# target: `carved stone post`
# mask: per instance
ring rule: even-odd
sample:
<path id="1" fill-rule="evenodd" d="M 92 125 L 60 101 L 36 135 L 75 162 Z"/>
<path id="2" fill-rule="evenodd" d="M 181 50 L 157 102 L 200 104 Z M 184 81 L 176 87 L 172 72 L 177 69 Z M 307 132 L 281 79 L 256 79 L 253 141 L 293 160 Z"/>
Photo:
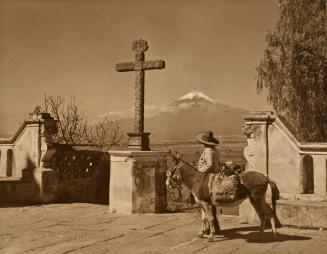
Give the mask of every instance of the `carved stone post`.
<path id="1" fill-rule="evenodd" d="M 120 63 L 116 65 L 116 70 L 120 72 L 135 71 L 135 102 L 134 107 L 135 113 L 134 132 L 127 133 L 129 137 L 128 142 L 129 151 L 110 151 L 110 192 L 109 203 L 110 211 L 121 213 L 141 213 L 162 212 L 166 210 L 166 188 L 165 184 L 168 152 L 150 151 L 149 142 L 149 133 L 144 133 L 144 82 L 145 70 L 163 69 L 165 66 L 165 62 L 161 60 L 149 61 L 145 61 L 145 57 L 144 53 L 148 48 L 147 42 L 141 39 L 133 42 L 132 48 L 135 53 L 135 62 Z"/>
<path id="2" fill-rule="evenodd" d="M 145 91 L 144 87 L 145 83 L 145 70 L 163 69 L 165 66 L 165 62 L 161 60 L 149 61 L 145 61 L 145 56 L 144 52 L 147 51 L 148 47 L 147 42 L 141 39 L 133 42 L 132 49 L 135 53 L 135 62 L 119 63 L 116 66 L 116 70 L 120 72 L 132 71 L 136 71 L 135 78 L 135 86 L 134 121 L 134 132 L 127 133 L 129 137 L 128 142 L 128 147 L 133 150 L 140 150 L 145 151 L 150 150 L 149 143 L 149 137 L 150 133 L 144 133 L 144 95 Z"/>

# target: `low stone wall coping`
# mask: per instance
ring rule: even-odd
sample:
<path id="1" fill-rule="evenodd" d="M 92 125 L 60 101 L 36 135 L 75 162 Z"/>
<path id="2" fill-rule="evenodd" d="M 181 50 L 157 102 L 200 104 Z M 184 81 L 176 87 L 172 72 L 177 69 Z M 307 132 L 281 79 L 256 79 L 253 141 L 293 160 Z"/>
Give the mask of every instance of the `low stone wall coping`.
<path id="1" fill-rule="evenodd" d="M 22 178 L 20 177 L 0 177 L 0 182 L 14 182 L 14 181 L 18 182 L 22 181 Z"/>
<path id="2" fill-rule="evenodd" d="M 245 118 L 246 121 L 265 121 L 269 120 L 274 121 L 276 118 L 275 114 L 271 111 L 252 111 L 254 112 L 250 112 L 250 114 L 246 117 Z"/>
<path id="3" fill-rule="evenodd" d="M 290 128 L 285 121 L 281 117 L 274 114 L 273 112 L 269 111 L 252 111 L 248 116 L 244 118 L 246 122 L 247 125 L 261 124 L 265 124 L 268 122 L 269 124 L 273 124 L 277 127 L 283 130 L 286 134 L 297 147 L 299 151 L 299 153 L 308 154 L 316 152 L 319 152 L 323 154 L 327 154 L 327 142 L 300 142 L 296 137 Z"/>
<path id="4" fill-rule="evenodd" d="M 305 206 L 314 207 L 326 207 L 327 209 L 327 200 L 317 201 L 313 201 L 295 200 L 278 200 L 277 203 L 280 204 L 298 205 Z"/>
<path id="5" fill-rule="evenodd" d="M 327 203 L 327 197 L 323 195 L 313 194 L 305 194 L 293 193 L 289 193 L 281 192 L 280 195 L 280 200 L 286 200 L 291 201 L 289 200 L 301 201 L 305 201 L 309 202 L 316 201 L 326 201 Z"/>
<path id="6" fill-rule="evenodd" d="M 128 157 L 133 158 L 131 157 L 148 156 L 161 156 L 168 155 L 168 152 L 162 151 L 134 151 L 130 150 L 132 151 L 109 151 L 109 153 L 111 156 L 120 157 Z"/>
<path id="7" fill-rule="evenodd" d="M 1 138 L 0 141 L 1 144 L 10 145 L 14 145 L 15 142 L 23 131 L 26 126 L 29 125 L 36 124 L 40 124 L 45 122 L 44 119 L 27 119 L 29 120 L 25 120 L 16 132 L 11 138 Z"/>

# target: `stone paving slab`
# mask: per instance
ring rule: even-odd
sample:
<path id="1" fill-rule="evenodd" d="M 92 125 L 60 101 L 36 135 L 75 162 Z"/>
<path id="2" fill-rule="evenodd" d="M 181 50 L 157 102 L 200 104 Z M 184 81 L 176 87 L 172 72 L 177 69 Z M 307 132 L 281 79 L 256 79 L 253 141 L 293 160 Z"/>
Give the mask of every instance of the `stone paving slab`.
<path id="1" fill-rule="evenodd" d="M 109 213 L 107 206 L 78 203 L 72 204 L 59 204 L 19 207 L 0 207 L 0 254 L 25 253 L 44 253 L 51 254 L 70 253 L 74 254 L 83 253 L 100 254 L 105 253 L 132 254 L 181 253 L 247 253 L 251 254 L 262 253 L 326 253 L 327 247 L 327 231 L 284 227 L 279 229 L 278 241 L 273 242 L 271 232 L 267 229 L 263 235 L 258 232 L 258 228 L 247 224 L 240 224 L 236 216 L 219 216 L 222 231 L 222 235 L 216 237 L 214 242 L 209 242 L 205 239 L 196 236 L 201 224 L 199 213 L 177 213 L 132 215 L 128 216 Z"/>

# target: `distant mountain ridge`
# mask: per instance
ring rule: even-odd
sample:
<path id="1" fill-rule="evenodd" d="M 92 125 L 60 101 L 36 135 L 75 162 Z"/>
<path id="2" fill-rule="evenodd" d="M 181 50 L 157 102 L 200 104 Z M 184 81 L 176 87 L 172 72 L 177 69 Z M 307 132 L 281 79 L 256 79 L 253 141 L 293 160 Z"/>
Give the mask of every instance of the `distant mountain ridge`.
<path id="1" fill-rule="evenodd" d="M 164 107 L 160 108 L 152 106 L 145 108 L 145 132 L 152 132 L 151 137 L 157 139 L 191 139 L 200 132 L 211 130 L 218 136 L 234 135 L 238 135 L 242 134 L 241 130 L 244 123 L 244 117 L 248 115 L 249 111 L 233 107 L 216 102 L 204 93 L 199 91 L 191 91 Z M 105 115 L 110 117 L 115 116 L 119 118 L 123 132 L 129 132 L 133 130 L 134 123 L 133 110 L 130 110 L 125 112 L 111 112 Z"/>

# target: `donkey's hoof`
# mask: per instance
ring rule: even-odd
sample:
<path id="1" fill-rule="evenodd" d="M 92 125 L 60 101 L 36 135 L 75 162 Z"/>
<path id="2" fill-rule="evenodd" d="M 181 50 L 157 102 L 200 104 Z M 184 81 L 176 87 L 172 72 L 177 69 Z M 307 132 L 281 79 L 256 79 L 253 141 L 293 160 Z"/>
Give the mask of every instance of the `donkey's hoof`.
<path id="1" fill-rule="evenodd" d="M 205 235 L 204 232 L 200 231 L 202 232 L 200 232 L 196 235 L 200 238 L 204 238 Z"/>
<path id="2" fill-rule="evenodd" d="M 209 230 L 205 230 L 204 233 L 206 235 L 210 235 L 211 232 L 210 229 Z"/>
<path id="3" fill-rule="evenodd" d="M 207 239 L 208 242 L 213 242 L 214 241 L 214 237 L 212 236 L 208 236 Z"/>
<path id="4" fill-rule="evenodd" d="M 222 235 L 222 231 L 220 229 L 219 231 L 215 231 L 214 234 L 215 235 Z"/>

